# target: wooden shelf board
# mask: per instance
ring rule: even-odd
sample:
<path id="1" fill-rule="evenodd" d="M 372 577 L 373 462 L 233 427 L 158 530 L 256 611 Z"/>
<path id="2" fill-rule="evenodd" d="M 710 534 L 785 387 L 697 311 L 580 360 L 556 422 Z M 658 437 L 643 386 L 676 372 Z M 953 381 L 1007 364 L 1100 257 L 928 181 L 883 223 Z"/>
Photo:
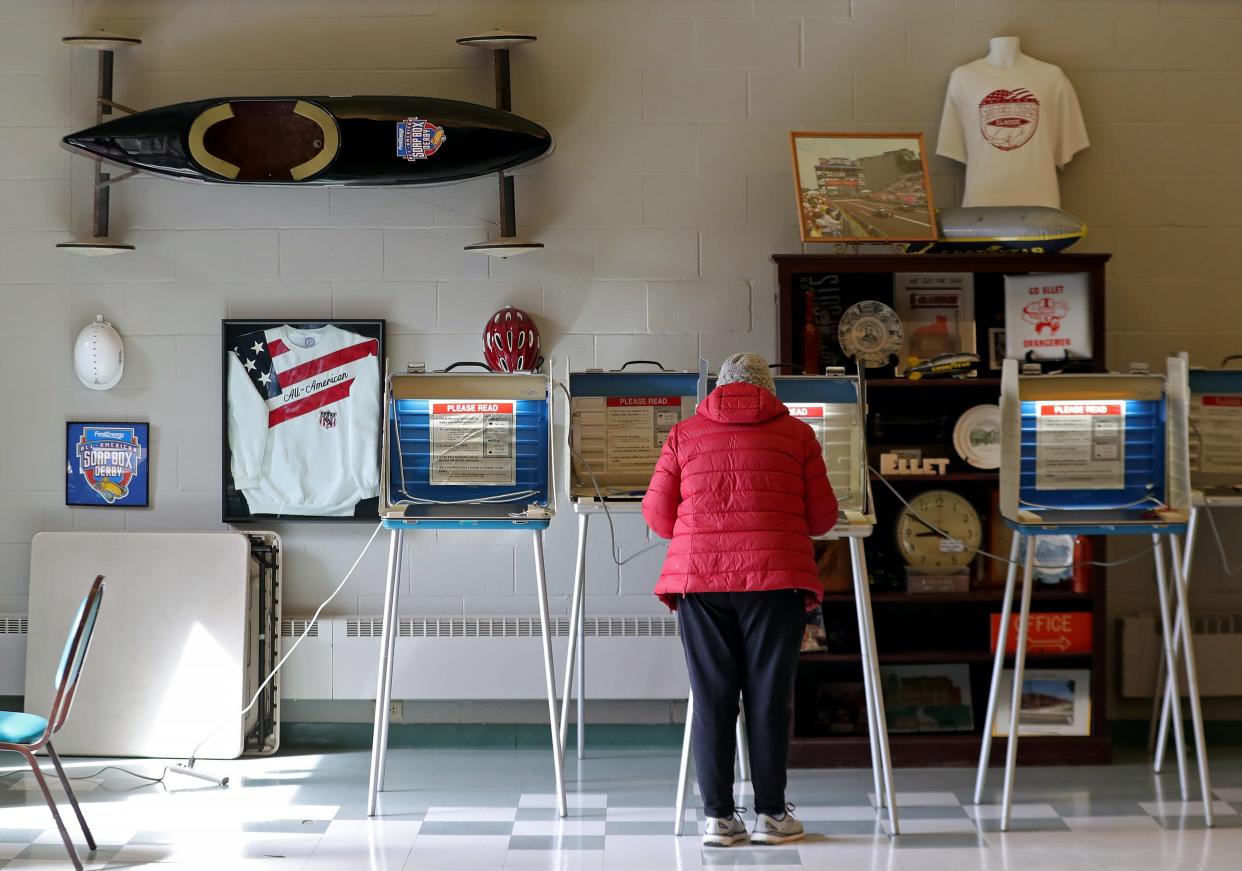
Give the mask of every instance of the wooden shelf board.
<path id="1" fill-rule="evenodd" d="M 871 591 L 872 604 L 922 604 L 961 603 L 1001 603 L 1003 596 L 1003 588 L 976 589 L 965 593 L 912 594 L 900 591 Z M 1076 602 L 1089 603 L 1093 601 L 1092 593 L 1078 593 L 1067 590 L 1057 590 L 1041 591 L 1035 590 L 1032 594 L 1032 602 Z M 854 595 L 850 593 L 828 593 L 824 595 L 824 602 L 854 602 Z"/>
<path id="2" fill-rule="evenodd" d="M 1000 480 L 998 471 L 972 471 L 968 472 L 950 472 L 940 475 L 935 474 L 921 475 L 879 475 L 874 472 L 869 473 L 871 480 L 883 480 L 891 484 L 949 482 L 981 482 L 996 483 Z"/>
<path id="3" fill-rule="evenodd" d="M 916 650 L 906 651 L 879 652 L 880 663 L 900 664 L 905 663 L 992 663 L 994 656 L 992 652 L 984 650 Z M 853 663 L 861 661 L 861 653 L 842 653 L 821 652 L 817 653 L 801 653 L 799 662 L 820 663 Z M 1093 652 L 1073 653 L 1051 652 L 1028 650 L 1027 660 L 1053 660 L 1057 661 L 1072 660 L 1091 660 Z"/>
<path id="4" fill-rule="evenodd" d="M 977 762 L 981 747 L 981 736 L 978 732 L 953 733 L 890 734 L 889 741 L 894 765 L 901 767 L 974 766 Z M 1085 737 L 1026 736 L 1019 742 L 1018 763 L 1024 765 L 1105 764 L 1111 760 L 1111 744 L 1107 737 L 1093 735 Z M 870 767 L 870 750 L 867 736 L 848 735 L 817 737 L 794 736 L 790 742 L 790 767 Z M 999 737 L 993 741 L 991 760 L 993 766 L 1003 765 L 1006 741 Z"/>
<path id="5" fill-rule="evenodd" d="M 999 389 L 1001 382 L 1000 377 L 979 377 L 975 378 L 927 378 L 915 380 L 904 378 L 885 378 L 867 379 L 865 383 L 868 389 L 873 389 L 927 387 L 969 387 Z"/>

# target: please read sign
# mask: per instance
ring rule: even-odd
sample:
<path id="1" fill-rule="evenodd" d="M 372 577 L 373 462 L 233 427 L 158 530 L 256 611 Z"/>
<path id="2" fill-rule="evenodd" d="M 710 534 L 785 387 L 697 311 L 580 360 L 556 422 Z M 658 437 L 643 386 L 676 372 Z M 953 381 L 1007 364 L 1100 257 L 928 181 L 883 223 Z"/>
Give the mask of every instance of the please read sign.
<path id="1" fill-rule="evenodd" d="M 1093 615 L 1089 612 L 1047 612 L 1030 614 L 1028 625 L 1028 637 L 1027 648 L 1029 653 L 1089 653 L 1092 649 Z M 998 640 L 1001 614 L 990 614 L 990 651 L 995 652 Z M 1018 615 L 1012 615 L 1007 641 L 1007 653 L 1015 654 L 1017 642 Z"/>

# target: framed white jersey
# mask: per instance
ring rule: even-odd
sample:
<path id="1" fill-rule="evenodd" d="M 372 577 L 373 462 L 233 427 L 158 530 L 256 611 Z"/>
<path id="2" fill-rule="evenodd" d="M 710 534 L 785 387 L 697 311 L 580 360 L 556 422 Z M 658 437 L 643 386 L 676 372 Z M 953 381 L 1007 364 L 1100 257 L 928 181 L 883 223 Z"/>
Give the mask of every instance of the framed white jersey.
<path id="1" fill-rule="evenodd" d="M 385 323 L 381 320 L 282 321 L 276 320 L 225 320 L 222 324 L 223 350 L 223 521 L 244 522 L 257 518 L 304 519 L 374 519 L 378 514 L 379 463 Z"/>

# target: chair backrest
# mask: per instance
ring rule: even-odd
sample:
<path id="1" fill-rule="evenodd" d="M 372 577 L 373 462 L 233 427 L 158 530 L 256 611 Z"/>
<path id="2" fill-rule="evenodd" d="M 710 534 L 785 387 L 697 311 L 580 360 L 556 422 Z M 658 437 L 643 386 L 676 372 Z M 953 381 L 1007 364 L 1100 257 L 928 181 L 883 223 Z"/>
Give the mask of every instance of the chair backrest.
<path id="1" fill-rule="evenodd" d="M 55 692 L 49 717 L 48 736 L 58 731 L 67 718 L 92 638 L 105 588 L 104 576 L 98 575 L 80 605 L 71 627 L 56 673 L 54 683 Z"/>

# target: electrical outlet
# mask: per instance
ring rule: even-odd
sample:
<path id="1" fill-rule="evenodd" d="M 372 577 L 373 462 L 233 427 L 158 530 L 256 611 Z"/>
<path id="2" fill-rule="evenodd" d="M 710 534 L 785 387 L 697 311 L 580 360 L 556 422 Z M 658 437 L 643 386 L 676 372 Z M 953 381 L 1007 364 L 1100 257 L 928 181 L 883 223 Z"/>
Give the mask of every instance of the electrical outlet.
<path id="1" fill-rule="evenodd" d="M 399 721 L 403 718 L 403 701 L 398 700 L 394 700 L 389 702 L 389 719 Z"/>

